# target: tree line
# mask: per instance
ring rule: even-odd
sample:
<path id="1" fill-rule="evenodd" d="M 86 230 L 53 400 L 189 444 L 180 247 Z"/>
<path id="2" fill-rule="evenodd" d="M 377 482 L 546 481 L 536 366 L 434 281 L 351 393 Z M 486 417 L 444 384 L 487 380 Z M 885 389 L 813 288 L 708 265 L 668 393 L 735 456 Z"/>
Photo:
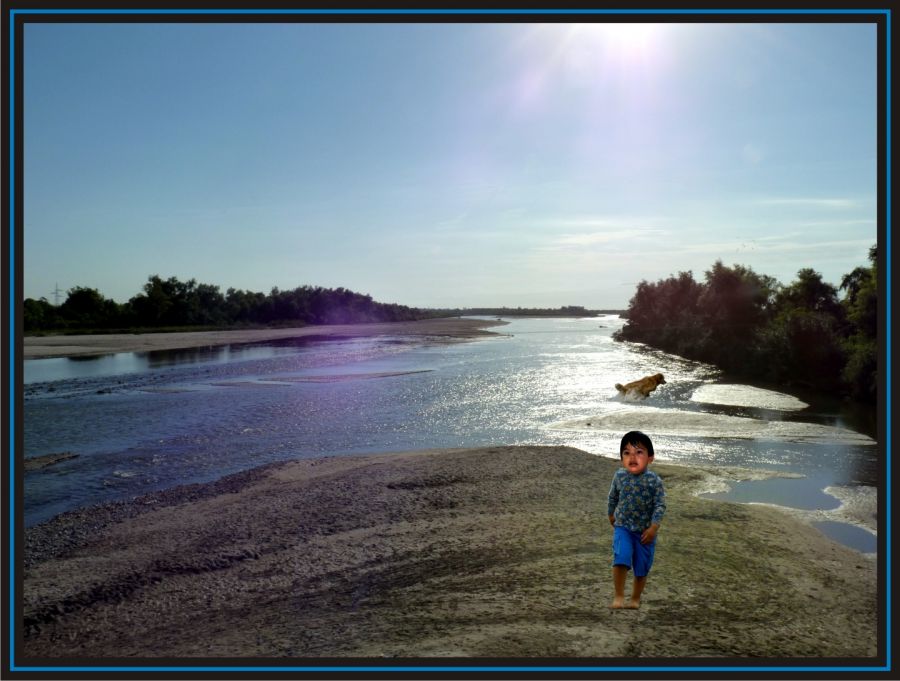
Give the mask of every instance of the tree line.
<path id="1" fill-rule="evenodd" d="M 696 281 L 690 271 L 653 283 L 641 280 L 625 314 L 628 323 L 614 335 L 615 339 L 640 342 L 687 358 L 710 363 L 732 373 L 769 382 L 828 390 L 870 403 L 876 402 L 878 354 L 877 329 L 878 296 L 877 273 L 877 246 L 869 248 L 869 264 L 844 275 L 838 288 L 824 281 L 811 267 L 799 270 L 796 280 L 786 286 L 743 265 L 725 266 L 718 260 L 707 273 L 703 282 Z"/>
<path id="2" fill-rule="evenodd" d="M 230 288 L 223 294 L 218 286 L 200 283 L 193 279 L 182 281 L 175 277 L 165 279 L 152 274 L 140 292 L 123 305 L 105 297 L 96 289 L 78 286 L 68 290 L 66 300 L 59 306 L 52 305 L 45 299 L 25 299 L 23 307 L 23 326 L 25 333 L 52 331 L 75 332 L 89 330 L 163 329 L 177 327 L 226 327 L 264 325 L 344 324 L 416 320 L 436 316 L 431 312 L 401 305 L 375 302 L 370 295 L 357 293 L 341 287 L 336 289 L 304 285 L 288 291 L 274 288 L 267 294 Z"/>

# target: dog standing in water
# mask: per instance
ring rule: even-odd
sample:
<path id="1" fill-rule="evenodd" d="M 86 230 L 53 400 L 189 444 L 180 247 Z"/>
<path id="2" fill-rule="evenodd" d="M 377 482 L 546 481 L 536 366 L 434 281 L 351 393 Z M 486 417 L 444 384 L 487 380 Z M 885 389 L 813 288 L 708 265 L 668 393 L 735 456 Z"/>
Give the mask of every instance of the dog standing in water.
<path id="1" fill-rule="evenodd" d="M 618 383 L 614 386 L 620 394 L 627 395 L 639 396 L 644 399 L 661 384 L 665 384 L 666 382 L 662 373 L 658 373 L 622 385 Z"/>

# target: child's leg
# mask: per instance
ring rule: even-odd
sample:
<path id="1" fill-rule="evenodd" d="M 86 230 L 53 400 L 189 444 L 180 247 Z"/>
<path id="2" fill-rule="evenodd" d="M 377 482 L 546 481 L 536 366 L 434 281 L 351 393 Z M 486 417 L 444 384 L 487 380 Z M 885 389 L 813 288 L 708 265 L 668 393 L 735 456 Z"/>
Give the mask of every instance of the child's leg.
<path id="1" fill-rule="evenodd" d="M 625 607 L 624 595 L 626 578 L 628 570 L 627 566 L 619 565 L 613 565 L 614 599 L 610 607 L 617 609 Z"/>
<path id="2" fill-rule="evenodd" d="M 634 554 L 634 574 L 632 594 L 631 599 L 626 607 L 634 609 L 640 607 L 640 599 L 646 583 L 647 577 L 653 562 L 656 540 L 654 539 L 651 543 L 646 545 L 638 543 L 635 547 Z"/>
<path id="3" fill-rule="evenodd" d="M 614 528 L 613 539 L 613 571 L 614 599 L 610 607 L 618 609 L 625 607 L 625 598 L 624 593 L 627 574 L 632 563 L 633 545 L 629 531 L 621 526 Z"/>
<path id="4" fill-rule="evenodd" d="M 647 575 L 641 576 L 643 577 L 634 576 L 632 593 L 630 602 L 624 607 L 635 609 L 640 606 L 640 598 L 644 588 L 647 579 Z"/>

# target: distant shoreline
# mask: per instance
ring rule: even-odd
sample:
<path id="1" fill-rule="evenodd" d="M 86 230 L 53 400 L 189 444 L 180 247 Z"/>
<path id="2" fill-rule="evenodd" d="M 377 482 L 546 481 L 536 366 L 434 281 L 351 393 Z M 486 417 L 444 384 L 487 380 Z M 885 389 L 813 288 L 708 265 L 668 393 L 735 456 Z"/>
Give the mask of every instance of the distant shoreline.
<path id="1" fill-rule="evenodd" d="M 237 330 L 124 334 L 69 335 L 47 336 L 25 336 L 23 358 L 32 359 L 97 356 L 127 352 L 148 352 L 278 340 L 311 336 L 348 337 L 391 335 L 441 337 L 446 341 L 467 340 L 494 335 L 487 327 L 503 325 L 507 322 L 462 318 L 441 318 L 415 321 L 333 325 L 314 325 L 292 328 L 250 329 Z"/>

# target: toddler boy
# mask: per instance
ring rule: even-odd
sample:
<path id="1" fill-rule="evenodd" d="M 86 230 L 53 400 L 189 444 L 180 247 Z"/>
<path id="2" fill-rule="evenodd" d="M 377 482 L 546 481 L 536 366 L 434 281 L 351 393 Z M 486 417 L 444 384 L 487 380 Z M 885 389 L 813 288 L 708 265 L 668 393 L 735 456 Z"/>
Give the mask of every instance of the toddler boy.
<path id="1" fill-rule="evenodd" d="M 657 532 L 666 509 L 666 497 L 662 479 L 648 468 L 654 457 L 653 445 L 649 437 L 640 431 L 630 431 L 623 436 L 620 445 L 621 468 L 614 474 L 608 497 L 608 516 L 613 529 L 613 570 L 614 598 L 610 607 L 617 609 L 624 608 L 639 608 L 640 600 L 654 556 Z M 633 568 L 633 588 L 630 601 L 626 604 L 624 593 L 627 572 Z"/>

